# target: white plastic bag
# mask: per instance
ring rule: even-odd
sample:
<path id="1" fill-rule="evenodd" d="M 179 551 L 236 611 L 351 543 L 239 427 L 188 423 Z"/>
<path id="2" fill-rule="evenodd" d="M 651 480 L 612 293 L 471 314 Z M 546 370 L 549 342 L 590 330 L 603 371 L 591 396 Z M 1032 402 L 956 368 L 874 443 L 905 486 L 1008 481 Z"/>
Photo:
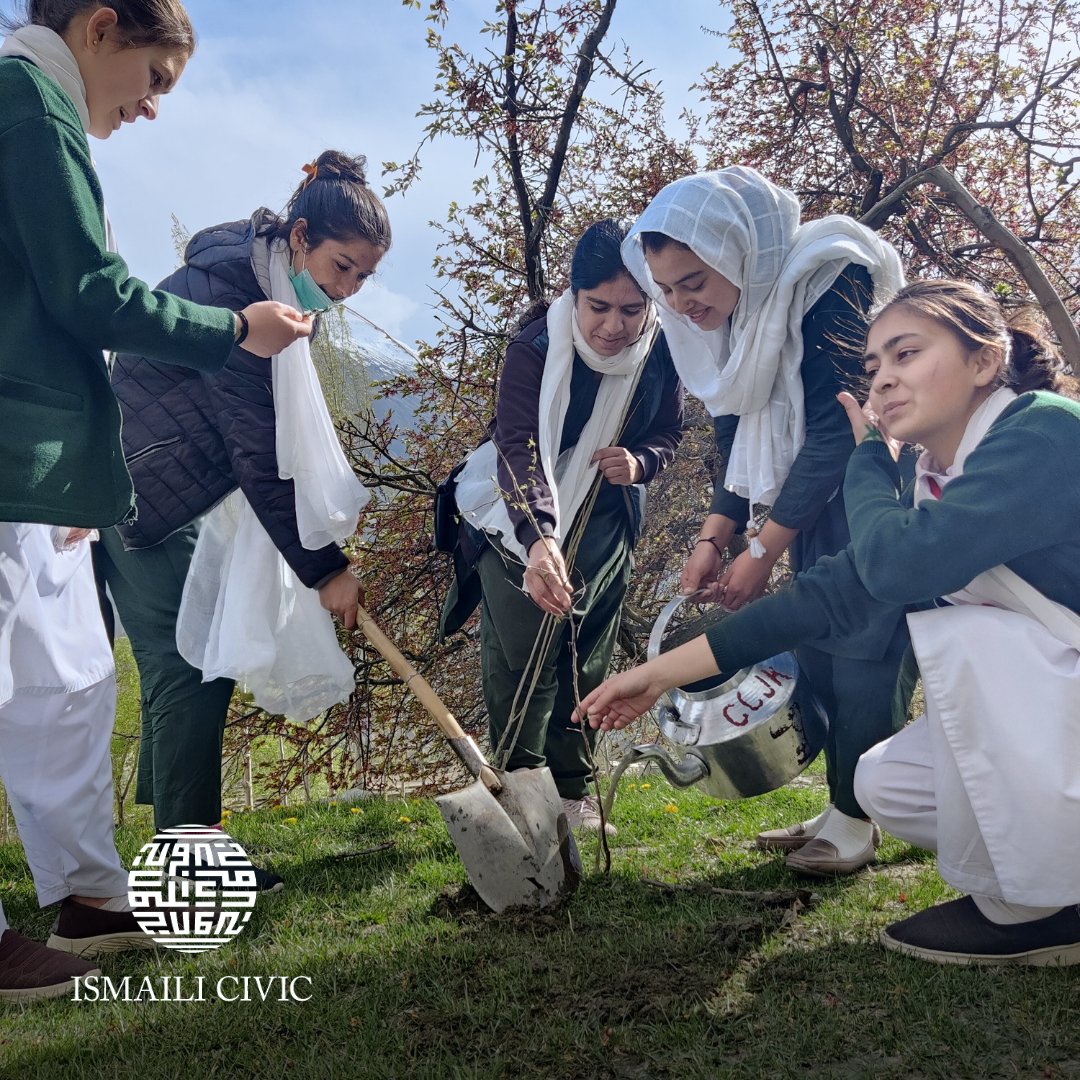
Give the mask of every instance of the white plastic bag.
<path id="1" fill-rule="evenodd" d="M 335 703 L 346 701 L 354 688 L 354 669 L 340 649 L 331 615 L 320 604 L 318 592 L 303 585 L 268 536 L 242 492 L 237 490 L 207 516 L 188 573 L 177 625 L 177 644 L 182 657 L 202 671 L 206 681 L 222 676 L 232 678 L 249 691 L 260 708 L 298 720 L 310 719 Z M 279 476 L 295 481 L 297 525 L 302 545 L 312 551 L 351 536 L 369 494 L 354 474 L 337 441 L 305 339 L 300 339 L 272 359 Z M 284 252 L 270 252 L 272 298 L 296 306 Z"/>
<path id="2" fill-rule="evenodd" d="M 177 630 L 178 649 L 187 661 L 203 671 L 205 681 L 229 676 L 251 693 L 259 707 L 298 720 L 307 720 L 334 704 L 347 700 L 354 686 L 354 667 L 341 651 L 330 614 L 320 606 L 317 592 L 304 586 L 288 566 L 261 525 L 241 491 L 236 491 L 209 515 L 201 531 L 185 585 Z"/>

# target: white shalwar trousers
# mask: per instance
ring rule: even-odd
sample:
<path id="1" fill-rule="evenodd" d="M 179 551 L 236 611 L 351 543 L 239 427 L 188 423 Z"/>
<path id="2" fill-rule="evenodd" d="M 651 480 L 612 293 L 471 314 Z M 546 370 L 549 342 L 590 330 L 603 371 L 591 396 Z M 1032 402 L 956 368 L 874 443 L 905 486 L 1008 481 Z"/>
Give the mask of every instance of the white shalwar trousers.
<path id="1" fill-rule="evenodd" d="M 894 736 L 860 756 L 854 779 L 854 789 L 857 800 L 886 832 L 914 845 L 938 853 L 939 808 L 935 776 L 935 760 L 930 729 L 926 716 L 922 715 Z M 991 886 L 984 891 L 969 891 L 983 915 L 998 923 L 1020 923 L 1049 916 L 1062 905 L 1040 906 L 1007 902 L 1001 899 L 999 887 Z M 967 857 L 972 864 L 986 866 L 989 879 L 991 860 L 982 836 L 972 817 L 968 819 L 971 828 L 966 832 Z M 938 768 L 956 769 L 950 757 L 938 761 Z M 946 783 L 955 793 L 959 777 L 953 774 Z"/>
<path id="2" fill-rule="evenodd" d="M 1080 781 L 1075 766 L 1080 757 L 1080 649 L 1025 614 L 986 605 L 966 604 L 908 616 L 925 691 L 926 715 L 862 756 L 855 772 L 855 793 L 861 804 L 891 834 L 937 852 L 940 877 L 961 892 L 1033 908 L 1059 908 L 1080 901 L 1080 864 L 1069 855 L 1069 841 L 1080 828 Z"/>
<path id="3" fill-rule="evenodd" d="M 854 777 L 855 796 L 859 803 L 884 831 L 914 845 L 936 853 L 938 849 L 938 814 L 934 758 L 926 716 L 922 715 L 895 735 L 871 748 L 860 757 Z M 977 834 L 973 842 L 982 844 Z"/>
<path id="4" fill-rule="evenodd" d="M 0 771 L 42 908 L 73 894 L 91 897 L 126 896 L 128 875 L 120 861 L 114 844 L 111 742 L 116 695 L 115 678 L 111 676 L 84 690 L 68 693 L 18 693 L 0 709 Z M 0 906 L 0 933 L 8 926 Z"/>
<path id="5" fill-rule="evenodd" d="M 0 522 L 0 773 L 33 876 L 40 905 L 47 906 L 72 894 L 94 897 L 126 896 L 128 881 L 113 841 L 113 799 L 111 747 L 116 695 L 112 659 L 99 608 L 87 539 L 67 543 L 59 530 L 47 525 Z M 8 926 L 0 908 L 0 933 Z"/>

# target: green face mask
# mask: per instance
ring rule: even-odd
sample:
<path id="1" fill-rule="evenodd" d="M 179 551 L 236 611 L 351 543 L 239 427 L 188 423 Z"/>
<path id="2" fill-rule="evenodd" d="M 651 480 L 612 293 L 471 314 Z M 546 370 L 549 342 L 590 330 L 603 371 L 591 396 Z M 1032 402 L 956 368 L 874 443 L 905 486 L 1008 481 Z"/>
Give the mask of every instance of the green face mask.
<path id="1" fill-rule="evenodd" d="M 305 267 L 298 275 L 290 265 L 289 276 L 299 303 L 303 312 L 325 312 L 336 304 L 322 289 L 315 281 L 310 272 Z"/>

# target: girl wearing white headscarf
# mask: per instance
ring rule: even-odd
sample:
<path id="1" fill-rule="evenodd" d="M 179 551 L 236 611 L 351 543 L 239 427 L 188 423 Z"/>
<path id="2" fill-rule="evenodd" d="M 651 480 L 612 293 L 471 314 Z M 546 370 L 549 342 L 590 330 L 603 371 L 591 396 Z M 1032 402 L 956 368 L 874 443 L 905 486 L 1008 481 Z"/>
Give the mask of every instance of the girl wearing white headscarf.
<path id="1" fill-rule="evenodd" d="M 785 551 L 796 573 L 846 546 L 848 530 L 840 486 L 854 440 L 835 395 L 861 378 L 858 347 L 874 295 L 886 297 L 902 284 L 902 268 L 894 250 L 871 231 L 840 215 L 801 225 L 798 199 L 749 168 L 737 166 L 680 179 L 661 190 L 634 226 L 623 245 L 625 263 L 658 305 L 677 371 L 688 389 L 703 401 L 713 418 L 723 475 L 714 490 L 712 507 L 681 577 L 684 594 L 700 590 L 734 611 L 763 594 L 774 564 Z M 789 850 L 788 866 L 807 873 L 849 872 L 873 861 L 878 834 L 853 798 L 852 777 L 859 754 L 891 733 L 893 691 L 902 647 L 898 638 L 883 655 L 876 647 L 863 656 L 834 657 L 810 648 L 800 652 L 800 663 L 831 718 L 827 749 L 830 808 L 810 821 L 759 835 L 760 846 Z M 735 534 L 746 529 L 751 545 L 724 569 L 724 551 Z M 757 511 L 771 506 L 770 519 L 758 528 Z"/>
<path id="2" fill-rule="evenodd" d="M 606 677 L 644 506 L 644 485 L 670 462 L 682 435 L 682 391 L 652 305 L 623 266 L 619 248 L 627 229 L 609 219 L 592 225 L 577 242 L 571 266 L 570 286 L 540 317 L 529 320 L 507 350 L 490 438 L 471 455 L 457 482 L 457 504 L 467 524 L 455 559 L 456 581 L 443 613 L 442 634 L 457 630 L 480 601 L 483 680 L 492 744 L 500 763 L 511 769 L 549 767 L 571 826 L 598 829 L 600 820 L 596 799 L 587 793 L 592 770 L 583 733 L 569 723 L 577 692 L 586 693 Z M 531 657 L 546 615 L 564 617 L 545 656 Z M 577 518 L 588 514 L 573 563 L 564 555 Z M 539 677 L 527 705 L 518 706 L 518 689 L 539 667 Z M 595 505 L 589 495 L 599 475 Z"/>

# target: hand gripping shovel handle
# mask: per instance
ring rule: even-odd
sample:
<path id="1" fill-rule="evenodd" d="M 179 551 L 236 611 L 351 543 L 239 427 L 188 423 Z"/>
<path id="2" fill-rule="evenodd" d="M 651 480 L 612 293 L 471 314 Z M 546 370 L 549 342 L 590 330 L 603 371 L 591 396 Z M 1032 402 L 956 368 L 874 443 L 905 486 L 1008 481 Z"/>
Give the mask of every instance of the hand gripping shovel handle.
<path id="1" fill-rule="evenodd" d="M 486 762 L 472 738 L 463 731 L 455 718 L 428 683 L 379 627 L 362 606 L 357 607 L 357 626 L 433 718 L 457 755 L 470 774 L 480 780 L 489 791 L 498 792 L 503 788 L 496 773 Z"/>

